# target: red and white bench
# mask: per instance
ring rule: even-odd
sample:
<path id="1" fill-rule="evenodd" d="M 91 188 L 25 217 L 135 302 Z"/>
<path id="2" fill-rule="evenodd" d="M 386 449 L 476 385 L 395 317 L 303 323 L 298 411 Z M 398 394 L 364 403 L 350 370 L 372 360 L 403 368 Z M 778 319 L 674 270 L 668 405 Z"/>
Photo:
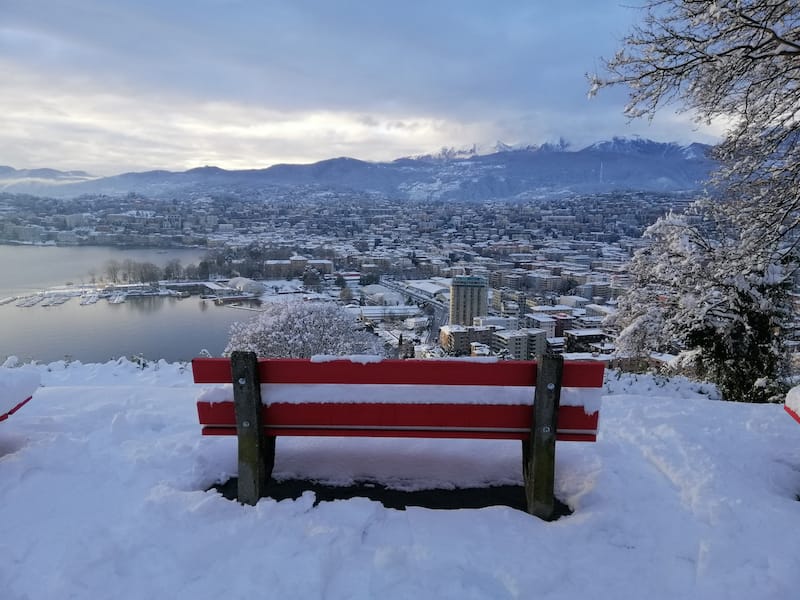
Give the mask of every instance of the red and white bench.
<path id="1" fill-rule="evenodd" d="M 346 359 L 256 359 L 252 353 L 234 353 L 231 359 L 198 358 L 191 361 L 196 384 L 218 384 L 201 392 L 197 405 L 203 435 L 239 435 L 239 501 L 255 504 L 274 465 L 275 436 L 339 436 L 506 439 L 523 442 L 524 474 L 529 511 L 545 518 L 552 517 L 552 487 L 555 441 L 596 441 L 604 365 L 594 361 L 565 361 L 561 367 L 561 357 L 548 357 L 542 365 L 529 361 L 480 362 L 449 360 L 367 360 L 357 357 Z M 542 494 L 546 506 L 537 508 L 537 490 Z M 534 405 L 534 393 L 543 400 Z"/>

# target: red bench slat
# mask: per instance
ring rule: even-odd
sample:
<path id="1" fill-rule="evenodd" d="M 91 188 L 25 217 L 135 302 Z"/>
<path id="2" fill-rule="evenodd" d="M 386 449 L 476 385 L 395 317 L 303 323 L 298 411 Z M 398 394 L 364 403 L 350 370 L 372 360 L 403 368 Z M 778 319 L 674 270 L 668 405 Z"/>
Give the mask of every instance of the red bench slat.
<path id="1" fill-rule="evenodd" d="M 348 404 L 306 403 L 300 404 L 276 403 L 263 407 L 262 416 L 265 432 L 269 435 L 296 435 L 397 437 L 516 439 L 521 440 L 529 439 L 533 417 L 533 407 L 522 405 L 488 405 L 355 403 Z M 582 406 L 562 406 L 559 410 L 558 439 L 566 441 L 595 441 L 599 413 L 587 415 Z M 234 402 L 198 402 L 197 408 L 204 435 L 236 435 Z"/>
<path id="2" fill-rule="evenodd" d="M 449 431 L 439 431 L 409 430 L 405 431 L 367 430 L 354 430 L 349 433 L 326 429 L 301 429 L 281 430 L 265 428 L 264 434 L 274 436 L 337 437 L 371 437 L 404 438 L 447 439 L 472 439 L 513 440 L 522 441 L 530 439 L 530 432 L 526 435 L 515 433 L 465 431 L 467 432 Z M 557 433 L 557 441 L 590 442 L 596 442 L 596 434 L 584 433 Z M 236 428 L 203 427 L 201 435 L 210 436 L 236 436 Z"/>
<path id="3" fill-rule="evenodd" d="M 261 383 L 326 384 L 472 385 L 487 386 L 534 386 L 536 382 L 536 361 L 511 361 L 489 362 L 427 360 L 385 360 L 378 362 L 362 364 L 348 360 L 336 360 L 324 362 L 314 362 L 307 359 L 259 359 L 259 378 Z M 564 361 L 562 387 L 579 387 L 602 388 L 604 364 L 596 361 Z M 191 361 L 195 383 L 232 383 L 230 359 L 197 358 Z"/>
<path id="4" fill-rule="evenodd" d="M 785 411 L 799 423 L 800 423 L 800 414 L 791 409 L 788 405 L 784 405 L 784 407 Z"/>

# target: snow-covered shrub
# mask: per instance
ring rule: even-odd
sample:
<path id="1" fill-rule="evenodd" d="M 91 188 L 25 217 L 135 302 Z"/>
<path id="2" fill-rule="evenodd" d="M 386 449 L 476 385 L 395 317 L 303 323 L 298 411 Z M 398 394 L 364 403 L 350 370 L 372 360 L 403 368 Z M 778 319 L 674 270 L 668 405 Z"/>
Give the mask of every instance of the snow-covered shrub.
<path id="1" fill-rule="evenodd" d="M 383 348 L 379 338 L 360 329 L 355 321 L 347 312 L 335 305 L 319 303 L 294 302 L 269 304 L 259 316 L 248 322 L 235 323 L 231 329 L 231 336 L 225 351 L 226 356 L 235 350 L 254 352 L 262 357 L 305 358 L 317 355 L 383 354 Z"/>

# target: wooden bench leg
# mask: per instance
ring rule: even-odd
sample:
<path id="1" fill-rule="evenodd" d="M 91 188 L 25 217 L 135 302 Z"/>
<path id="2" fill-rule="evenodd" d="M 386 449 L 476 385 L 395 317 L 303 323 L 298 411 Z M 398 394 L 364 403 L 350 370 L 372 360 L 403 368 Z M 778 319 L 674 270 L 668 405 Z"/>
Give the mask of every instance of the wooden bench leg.
<path id="1" fill-rule="evenodd" d="M 231 356 L 231 363 L 238 442 L 238 499 L 241 504 L 255 505 L 264 493 L 274 465 L 275 447 L 275 436 L 263 436 L 262 403 L 256 353 L 234 351 Z"/>
<path id="2" fill-rule="evenodd" d="M 542 357 L 538 364 L 537 382 L 534 409 L 534 416 L 530 439 L 522 442 L 523 458 L 523 471 L 528 513 L 547 521 L 552 521 L 555 517 L 554 481 L 555 477 L 555 448 L 563 366 L 563 356 L 549 354 Z"/>

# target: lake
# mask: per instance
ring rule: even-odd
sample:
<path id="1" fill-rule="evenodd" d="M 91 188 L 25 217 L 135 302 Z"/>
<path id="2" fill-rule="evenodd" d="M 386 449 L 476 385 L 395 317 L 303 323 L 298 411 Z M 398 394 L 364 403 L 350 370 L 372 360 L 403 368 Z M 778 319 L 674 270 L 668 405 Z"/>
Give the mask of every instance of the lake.
<path id="1" fill-rule="evenodd" d="M 62 305 L 19 307 L 12 303 L 0 306 L 0 365 L 11 354 L 25 361 L 49 362 L 66 358 L 88 362 L 103 362 L 123 356 L 141 355 L 148 359 L 188 361 L 204 349 L 219 357 L 226 344 L 232 323 L 252 319 L 254 312 L 228 307 L 220 307 L 193 296 L 188 298 L 158 297 L 129 298 L 122 304 L 110 304 L 105 298 L 92 305 L 80 305 L 79 298 L 73 298 Z M 163 265 L 176 257 L 184 265 L 197 262 L 205 255 L 203 249 L 182 249 L 167 250 L 91 247 L 13 246 L 0 244 L 0 298 L 32 293 L 71 282 L 76 285 L 88 284 L 93 271 L 99 278 L 107 261 L 113 259 L 121 262 L 126 259 Z"/>

